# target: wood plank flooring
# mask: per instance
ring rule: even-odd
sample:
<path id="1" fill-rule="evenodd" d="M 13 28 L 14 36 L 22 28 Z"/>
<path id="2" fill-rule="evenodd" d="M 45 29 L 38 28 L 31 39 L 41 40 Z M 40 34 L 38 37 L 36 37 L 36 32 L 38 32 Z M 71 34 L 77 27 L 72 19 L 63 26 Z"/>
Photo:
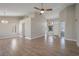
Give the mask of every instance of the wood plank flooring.
<path id="1" fill-rule="evenodd" d="M 63 39 L 55 38 L 57 39 L 52 39 L 52 37 L 48 37 L 47 39 L 44 39 L 44 37 L 40 37 L 42 38 L 39 38 L 31 40 L 26 39 L 22 38 L 14 38 L 4 39 L 0 39 L 0 55 L 3 56 L 79 56 L 79 47 L 77 47 L 76 42 L 70 41 L 66 41 L 62 38 Z"/>

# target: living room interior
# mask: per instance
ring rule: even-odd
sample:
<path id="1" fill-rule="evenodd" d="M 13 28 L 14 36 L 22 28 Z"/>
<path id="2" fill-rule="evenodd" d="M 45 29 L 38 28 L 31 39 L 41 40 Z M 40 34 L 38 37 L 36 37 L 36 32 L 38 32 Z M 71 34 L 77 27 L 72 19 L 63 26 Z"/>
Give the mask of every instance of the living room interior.
<path id="1" fill-rule="evenodd" d="M 79 54 L 79 32 L 78 34 L 79 30 L 79 4 L 77 3 L 0 3 L 0 56 L 78 56 Z"/>

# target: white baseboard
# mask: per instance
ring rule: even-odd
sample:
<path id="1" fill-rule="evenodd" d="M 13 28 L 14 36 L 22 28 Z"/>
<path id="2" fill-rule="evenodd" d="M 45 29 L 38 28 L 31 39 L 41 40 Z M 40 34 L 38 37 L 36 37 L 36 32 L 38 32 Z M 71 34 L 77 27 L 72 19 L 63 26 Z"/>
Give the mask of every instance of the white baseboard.
<path id="1" fill-rule="evenodd" d="M 8 35 L 9 34 L 0 36 L 0 39 L 10 38 L 14 37 L 18 37 L 18 34 L 14 34 Z"/>
<path id="2" fill-rule="evenodd" d="M 41 36 L 31 37 L 25 37 L 25 38 L 30 40 L 42 37 L 45 35 L 39 35 Z"/>
<path id="3" fill-rule="evenodd" d="M 18 37 L 22 38 L 23 36 L 22 35 L 18 35 Z"/>
<path id="4" fill-rule="evenodd" d="M 29 37 L 25 37 L 25 39 L 31 40 L 31 38 Z"/>
<path id="5" fill-rule="evenodd" d="M 78 41 L 75 39 L 67 39 L 69 38 L 65 39 L 65 40 L 74 41 Z"/>
<path id="6" fill-rule="evenodd" d="M 33 37 L 30 39 L 34 39 L 39 38 L 44 36 L 45 35 L 40 35 L 38 36 Z"/>

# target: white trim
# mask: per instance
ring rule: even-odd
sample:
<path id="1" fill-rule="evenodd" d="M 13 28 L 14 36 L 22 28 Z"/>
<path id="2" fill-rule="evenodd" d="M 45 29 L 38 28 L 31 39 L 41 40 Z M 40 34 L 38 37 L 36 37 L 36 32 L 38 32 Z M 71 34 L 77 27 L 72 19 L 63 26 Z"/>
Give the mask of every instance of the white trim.
<path id="1" fill-rule="evenodd" d="M 30 39 L 34 39 L 39 38 L 44 36 L 45 35 L 40 35 L 38 36 L 33 37 Z"/>
<path id="2" fill-rule="evenodd" d="M 25 38 L 30 40 L 42 37 L 45 35 L 39 35 L 41 36 L 31 37 L 25 37 Z"/>
<path id="3" fill-rule="evenodd" d="M 66 39 L 64 40 L 75 41 L 77 46 L 78 48 L 79 46 L 79 42 L 78 44 L 77 40 L 73 39 Z"/>
<path id="4" fill-rule="evenodd" d="M 12 34 L 8 35 L 9 34 L 0 36 L 0 39 L 10 38 L 14 37 L 18 37 L 18 34 Z"/>
<path id="5" fill-rule="evenodd" d="M 22 35 L 18 35 L 18 37 L 22 38 L 23 36 Z"/>
<path id="6" fill-rule="evenodd" d="M 25 37 L 25 39 L 27 39 L 31 40 L 31 38 L 29 37 Z"/>
<path id="7" fill-rule="evenodd" d="M 78 41 L 75 39 L 66 39 L 65 37 L 65 40 L 74 41 Z"/>

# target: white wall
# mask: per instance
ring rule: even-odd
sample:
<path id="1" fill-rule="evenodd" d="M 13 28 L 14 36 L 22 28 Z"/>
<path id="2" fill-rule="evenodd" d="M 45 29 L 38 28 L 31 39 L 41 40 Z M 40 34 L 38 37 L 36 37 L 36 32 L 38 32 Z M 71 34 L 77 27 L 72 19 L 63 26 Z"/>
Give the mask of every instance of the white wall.
<path id="1" fill-rule="evenodd" d="M 44 36 L 45 32 L 45 24 L 46 20 L 43 15 L 37 15 L 39 14 L 35 15 L 36 16 L 32 18 L 31 21 L 31 38 L 35 38 L 39 37 Z"/>
<path id="2" fill-rule="evenodd" d="M 22 38 L 23 33 L 22 30 L 23 30 L 22 25 L 24 23 L 25 23 L 25 27 L 24 30 L 25 28 L 25 33 L 24 34 L 26 38 L 30 38 L 31 40 L 31 17 L 24 17 L 21 21 L 20 19 L 19 26 L 19 33 Z"/>
<path id="3" fill-rule="evenodd" d="M 19 21 L 17 17 L 5 17 L 7 18 L 3 20 L 8 20 L 8 23 L 6 24 L 1 23 L 2 18 L 0 16 L 0 39 L 5 38 L 16 36 L 17 35 L 14 35 L 19 33 Z M 15 30 L 15 25 L 16 27 L 16 33 Z"/>
<path id="4" fill-rule="evenodd" d="M 60 18 L 65 21 L 65 36 L 66 40 L 71 40 L 76 41 L 76 37 L 75 24 L 75 6 L 73 5 L 71 6 L 70 6 L 64 9 L 60 14 Z"/>
<path id="5" fill-rule="evenodd" d="M 76 34 L 77 44 L 79 47 L 79 4 L 76 4 L 75 14 L 76 24 Z"/>
<path id="6" fill-rule="evenodd" d="M 25 37 L 31 38 L 31 18 L 29 17 L 27 18 L 25 18 Z"/>
<path id="7" fill-rule="evenodd" d="M 20 34 L 22 37 L 23 32 L 22 34 L 22 24 L 26 22 L 24 21 L 26 20 L 22 19 L 19 21 L 19 36 Z"/>
<path id="8" fill-rule="evenodd" d="M 19 33 L 22 34 L 22 23 L 25 23 L 25 38 L 28 39 L 32 39 L 37 38 L 43 36 L 44 36 L 45 32 L 45 21 L 46 21 L 43 15 L 36 14 L 32 17 L 31 16 L 27 17 L 23 18 L 25 19 L 20 20 L 19 27 Z"/>

